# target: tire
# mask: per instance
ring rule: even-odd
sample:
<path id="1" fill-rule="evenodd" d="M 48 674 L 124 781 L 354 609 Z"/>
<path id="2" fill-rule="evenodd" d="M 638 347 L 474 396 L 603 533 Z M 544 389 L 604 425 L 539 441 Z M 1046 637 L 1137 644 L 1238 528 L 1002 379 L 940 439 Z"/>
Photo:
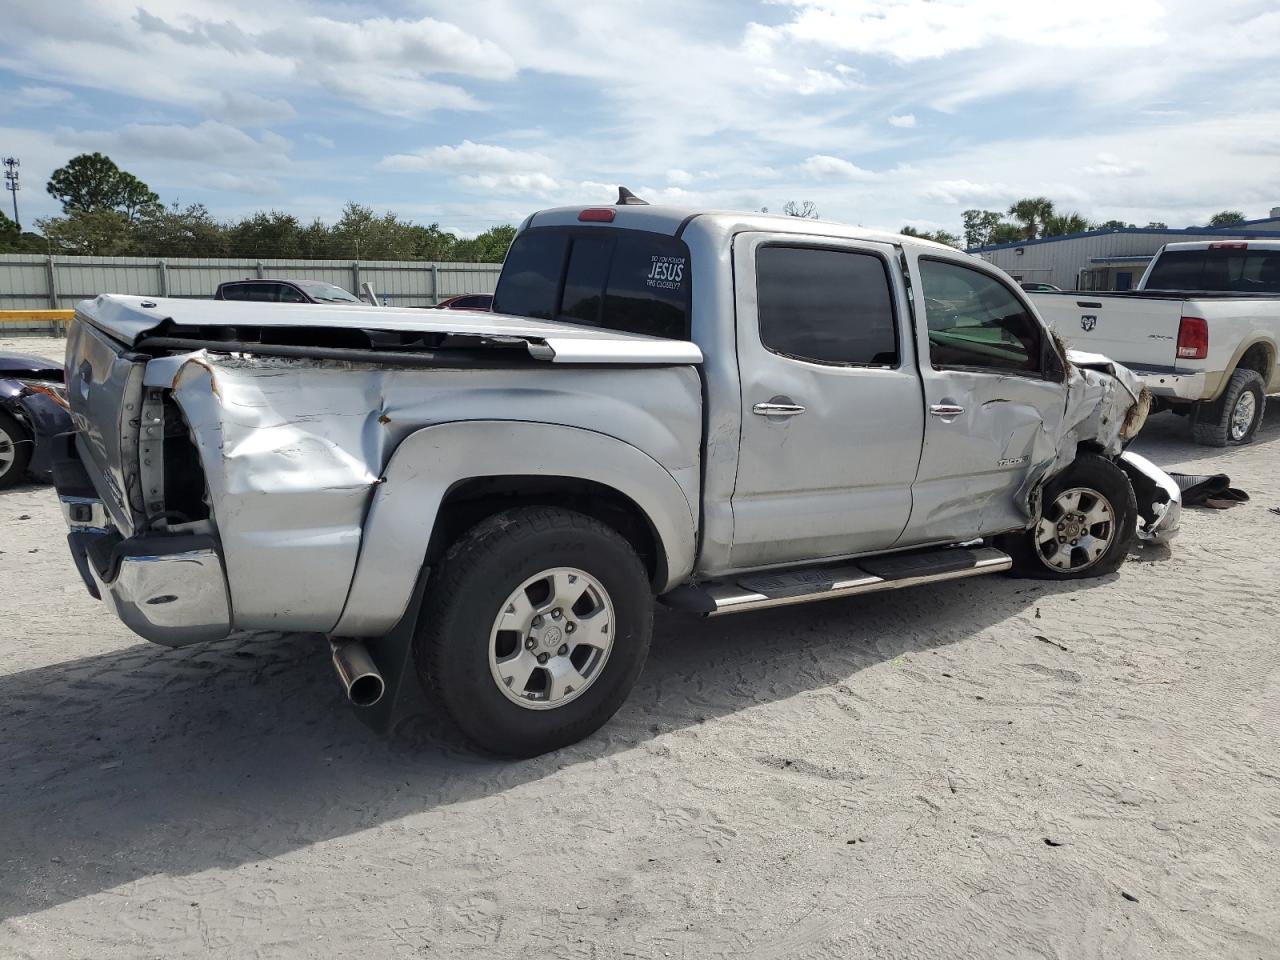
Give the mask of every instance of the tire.
<path id="1" fill-rule="evenodd" d="M 27 432 L 19 422 L 5 412 L 0 412 L 0 489 L 8 488 L 20 482 L 24 478 L 32 453 L 32 442 Z"/>
<path id="2" fill-rule="evenodd" d="M 1237 369 L 1231 375 L 1222 396 L 1216 401 L 1195 404 L 1192 426 L 1194 441 L 1201 445 L 1221 447 L 1246 444 L 1252 440 L 1262 422 L 1265 405 L 1265 385 L 1262 375 L 1251 369 Z"/>
<path id="3" fill-rule="evenodd" d="M 615 714 L 638 679 L 648 653 L 653 623 L 653 597 L 646 571 L 632 546 L 615 530 L 588 516 L 560 508 L 529 507 L 505 511 L 481 522 L 451 546 L 430 583 L 414 643 L 415 664 L 425 687 L 467 738 L 486 752 L 509 757 L 531 757 L 577 742 L 600 728 Z M 548 666 L 532 665 L 528 658 L 542 658 Z"/>
<path id="4" fill-rule="evenodd" d="M 1066 580 L 1099 577 L 1115 572 L 1125 560 L 1136 534 L 1137 504 L 1131 482 L 1125 473 L 1109 459 L 1093 453 L 1081 453 L 1072 465 L 1046 485 L 1042 498 L 1042 516 L 1035 526 L 1026 531 L 1004 537 L 1000 544 L 1013 559 L 1012 575 L 1039 579 Z M 1086 521 L 1078 524 L 1079 515 L 1085 515 Z M 1101 545 L 1101 552 L 1094 555 L 1092 550 Z"/>

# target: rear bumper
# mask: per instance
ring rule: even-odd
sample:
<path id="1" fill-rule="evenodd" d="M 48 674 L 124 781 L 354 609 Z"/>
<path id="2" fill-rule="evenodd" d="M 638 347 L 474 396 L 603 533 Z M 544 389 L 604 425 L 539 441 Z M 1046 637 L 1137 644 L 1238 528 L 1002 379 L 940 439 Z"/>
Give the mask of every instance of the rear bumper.
<path id="1" fill-rule="evenodd" d="M 1156 397 L 1194 401 L 1201 399 L 1205 395 L 1206 377 L 1205 373 L 1183 374 L 1135 370 L 1146 388 Z"/>
<path id="2" fill-rule="evenodd" d="M 58 461 L 54 480 L 69 530 L 68 541 L 71 554 L 90 594 L 108 603 L 123 623 L 144 639 L 170 647 L 225 637 L 231 631 L 231 610 L 222 562 L 215 537 L 202 534 L 154 534 L 125 538 L 113 527 L 103 502 L 99 499 L 78 459 L 63 456 Z"/>

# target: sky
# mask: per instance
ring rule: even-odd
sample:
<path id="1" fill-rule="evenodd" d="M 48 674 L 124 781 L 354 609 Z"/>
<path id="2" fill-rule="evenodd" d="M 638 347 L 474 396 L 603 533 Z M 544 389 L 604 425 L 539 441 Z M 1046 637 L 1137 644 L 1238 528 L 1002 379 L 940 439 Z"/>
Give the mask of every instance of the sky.
<path id="1" fill-rule="evenodd" d="M 552 205 L 609 202 L 622 183 L 647 200 L 694 207 L 779 210 L 787 200 L 813 200 L 823 218 L 881 228 L 959 229 L 964 208 L 1003 209 L 1020 197 L 1043 195 L 1090 218 L 1192 225 L 1227 207 L 1260 218 L 1280 203 L 1280 0 L 564 0 L 310 0 L 6 0 L 0 31 L 0 155 L 21 158 L 23 224 L 60 212 L 43 188 L 52 170 L 77 153 L 101 151 L 148 183 L 166 203 L 203 203 L 222 220 L 269 208 L 332 221 L 348 199 L 468 235 Z"/>

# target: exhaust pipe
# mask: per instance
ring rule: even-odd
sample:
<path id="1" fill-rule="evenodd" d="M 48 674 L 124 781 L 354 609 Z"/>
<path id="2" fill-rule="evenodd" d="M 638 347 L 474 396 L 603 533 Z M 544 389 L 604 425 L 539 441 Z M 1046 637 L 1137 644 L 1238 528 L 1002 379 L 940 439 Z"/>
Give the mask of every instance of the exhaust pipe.
<path id="1" fill-rule="evenodd" d="M 332 661 L 349 700 L 355 706 L 365 707 L 374 705 L 381 699 L 385 691 L 385 682 L 364 643 L 358 640 L 331 641 Z"/>

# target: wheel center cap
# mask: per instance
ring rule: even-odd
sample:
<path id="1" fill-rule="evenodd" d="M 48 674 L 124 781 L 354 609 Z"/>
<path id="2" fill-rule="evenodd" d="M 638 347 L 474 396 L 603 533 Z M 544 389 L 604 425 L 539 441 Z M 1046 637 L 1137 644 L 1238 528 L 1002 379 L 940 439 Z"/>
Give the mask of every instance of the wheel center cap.
<path id="1" fill-rule="evenodd" d="M 548 649 L 560 646 L 562 639 L 562 632 L 560 628 L 553 626 L 546 630 L 542 637 L 542 645 Z"/>

